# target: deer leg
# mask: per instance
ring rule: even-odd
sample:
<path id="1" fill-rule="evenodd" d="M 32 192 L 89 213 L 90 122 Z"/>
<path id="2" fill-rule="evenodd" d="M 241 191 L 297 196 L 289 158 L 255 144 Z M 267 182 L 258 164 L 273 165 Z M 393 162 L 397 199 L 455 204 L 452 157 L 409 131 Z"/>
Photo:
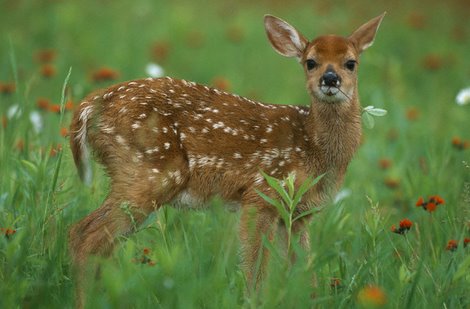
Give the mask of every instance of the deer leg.
<path id="1" fill-rule="evenodd" d="M 250 201 L 249 203 L 243 202 L 240 226 L 240 232 L 242 267 L 246 276 L 248 291 L 256 290 L 260 288 L 260 283 L 264 275 L 269 254 L 268 250 L 264 248 L 262 243 L 263 237 L 267 237 L 268 241 L 273 241 L 278 225 L 278 216 L 275 210 L 268 205 L 260 198 L 256 202 Z"/>
<path id="2" fill-rule="evenodd" d="M 170 201 L 178 191 L 180 186 L 173 183 L 167 187 L 157 187 L 155 182 L 148 182 L 137 176 L 131 179 L 117 183 L 113 183 L 111 192 L 102 205 L 94 211 L 73 226 L 70 231 L 69 238 L 70 253 L 72 258 L 73 268 L 76 279 L 76 288 L 77 308 L 83 308 L 85 300 L 85 296 L 84 285 L 86 278 L 87 261 L 90 255 L 107 257 L 111 255 L 116 244 L 118 236 L 128 235 L 136 230 L 139 224 L 143 222 L 149 214 L 166 202 Z"/>

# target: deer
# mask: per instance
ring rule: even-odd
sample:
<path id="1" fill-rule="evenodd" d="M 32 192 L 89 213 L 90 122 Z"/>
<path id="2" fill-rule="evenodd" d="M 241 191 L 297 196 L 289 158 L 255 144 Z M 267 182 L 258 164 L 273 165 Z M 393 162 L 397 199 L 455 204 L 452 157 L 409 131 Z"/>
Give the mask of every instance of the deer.
<path id="1" fill-rule="evenodd" d="M 295 181 L 298 186 L 312 175 L 325 175 L 303 197 L 298 211 L 305 211 L 324 204 L 341 186 L 348 166 L 361 142 L 361 107 L 359 102 L 357 76 L 361 53 L 373 44 L 378 29 L 385 13 L 367 22 L 346 37 L 335 35 L 323 35 L 309 41 L 298 30 L 282 19 L 265 14 L 264 24 L 268 39 L 274 50 L 282 56 L 296 58 L 302 67 L 306 78 L 306 88 L 310 98 L 310 106 L 301 106 L 263 103 L 193 82 L 168 77 L 133 80 L 95 91 L 85 98 L 74 113 L 70 129 L 70 146 L 75 164 L 82 180 L 88 184 L 91 180 L 91 155 L 102 165 L 110 180 L 110 189 L 101 206 L 70 228 L 69 247 L 76 280 L 77 308 L 85 305 L 85 293 L 83 287 L 85 269 L 90 256 L 110 257 L 119 237 L 131 234 L 151 213 L 166 205 L 195 209 L 204 208 L 215 195 L 241 211 L 239 230 L 241 249 L 241 264 L 248 286 L 258 286 L 264 276 L 267 254 L 262 248 L 262 237 L 271 239 L 283 229 L 278 212 L 262 198 L 258 191 L 272 197 L 275 193 L 268 185 L 261 172 L 280 179 L 292 173 L 296 175 Z M 312 217 L 307 215 L 303 220 L 296 221 L 293 229 L 303 247 L 309 248 L 307 227 Z"/>

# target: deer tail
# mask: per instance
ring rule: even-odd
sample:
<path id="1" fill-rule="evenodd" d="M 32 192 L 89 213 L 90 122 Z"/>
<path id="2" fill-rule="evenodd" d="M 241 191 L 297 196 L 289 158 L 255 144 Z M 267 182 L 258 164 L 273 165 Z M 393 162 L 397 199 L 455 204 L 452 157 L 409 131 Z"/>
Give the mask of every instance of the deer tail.
<path id="1" fill-rule="evenodd" d="M 88 136 L 89 120 L 92 114 L 93 109 L 93 105 L 87 102 L 83 102 L 75 112 L 72 121 L 70 129 L 70 145 L 75 165 L 81 180 L 87 185 L 90 185 L 92 181 L 92 171 L 90 161 L 90 155 L 88 141 Z"/>

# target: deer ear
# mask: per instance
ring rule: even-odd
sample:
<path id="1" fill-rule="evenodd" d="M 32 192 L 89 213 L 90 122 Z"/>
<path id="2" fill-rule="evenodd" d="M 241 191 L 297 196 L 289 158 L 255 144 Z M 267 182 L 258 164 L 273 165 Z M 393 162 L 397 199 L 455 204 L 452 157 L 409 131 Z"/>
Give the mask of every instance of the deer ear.
<path id="1" fill-rule="evenodd" d="M 380 25 L 382 20 L 386 13 L 385 12 L 381 15 L 376 17 L 364 24 L 351 34 L 349 38 L 354 44 L 357 48 L 359 53 L 360 53 L 369 47 L 373 44 L 376 33 Z"/>
<path id="2" fill-rule="evenodd" d="M 273 48 L 280 54 L 287 57 L 296 57 L 300 59 L 308 43 L 308 40 L 292 26 L 286 22 L 278 18 L 271 15 L 265 15 L 264 20 L 265 29 L 269 40 Z"/>

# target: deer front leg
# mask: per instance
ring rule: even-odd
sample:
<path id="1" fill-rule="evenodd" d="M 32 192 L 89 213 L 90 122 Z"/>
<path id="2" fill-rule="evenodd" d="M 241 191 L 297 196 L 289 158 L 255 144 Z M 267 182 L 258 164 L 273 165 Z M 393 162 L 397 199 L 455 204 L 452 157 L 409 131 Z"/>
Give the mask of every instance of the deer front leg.
<path id="1" fill-rule="evenodd" d="M 265 275 L 265 271 L 269 253 L 267 249 L 263 247 L 262 240 L 265 236 L 269 241 L 273 240 L 277 229 L 279 218 L 274 208 L 271 207 L 258 196 L 249 200 L 247 199 L 243 202 L 240 226 L 240 233 L 242 266 L 247 282 L 247 287 L 248 291 L 257 290 L 259 289 L 261 281 Z"/>

